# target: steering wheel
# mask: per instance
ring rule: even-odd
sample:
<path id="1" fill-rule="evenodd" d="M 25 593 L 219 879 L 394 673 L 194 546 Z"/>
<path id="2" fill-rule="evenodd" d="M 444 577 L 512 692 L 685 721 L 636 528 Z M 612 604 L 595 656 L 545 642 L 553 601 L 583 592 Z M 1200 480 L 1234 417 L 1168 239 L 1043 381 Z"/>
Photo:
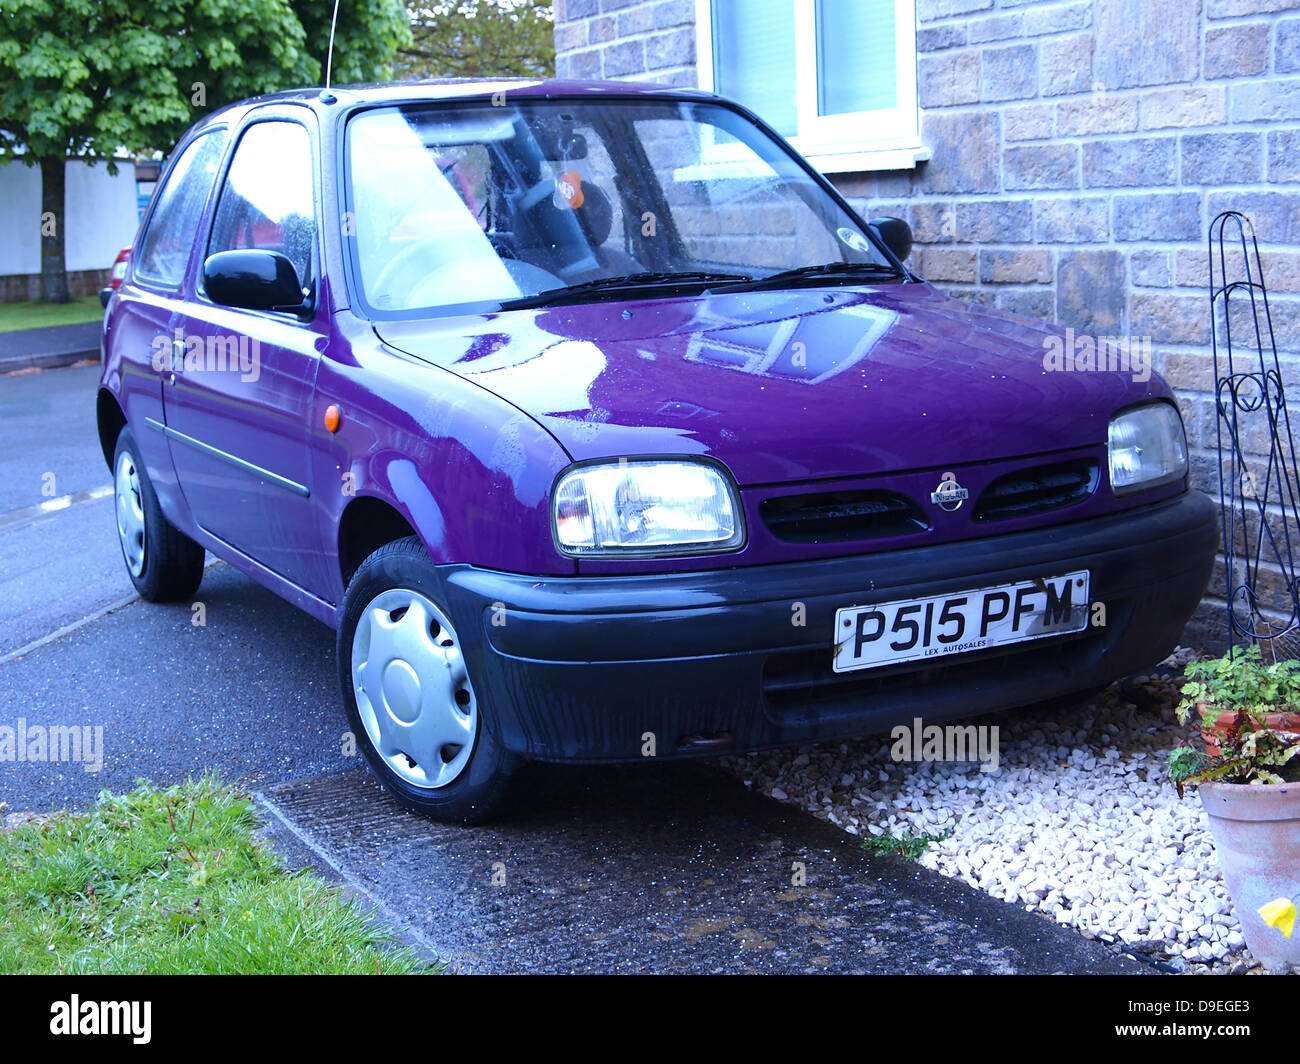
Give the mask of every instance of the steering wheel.
<path id="1" fill-rule="evenodd" d="M 446 257 L 446 245 L 432 237 L 422 237 L 398 252 L 386 263 L 374 280 L 368 285 L 370 301 L 375 305 L 398 309 L 406 305 L 406 298 L 424 274 L 437 269 L 443 264 Z M 422 272 L 416 272 L 414 268 L 416 258 L 427 254 L 432 261 L 421 264 Z M 404 284 L 397 280 L 404 272 L 408 273 Z M 394 281 L 398 281 L 397 288 L 393 291 Z"/>

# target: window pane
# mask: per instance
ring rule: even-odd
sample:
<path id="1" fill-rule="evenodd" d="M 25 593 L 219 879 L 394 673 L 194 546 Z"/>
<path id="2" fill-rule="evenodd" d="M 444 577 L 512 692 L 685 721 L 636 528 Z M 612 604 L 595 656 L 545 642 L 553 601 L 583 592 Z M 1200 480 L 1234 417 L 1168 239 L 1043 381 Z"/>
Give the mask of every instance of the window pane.
<path id="1" fill-rule="evenodd" d="M 142 241 L 140 254 L 135 267 L 135 275 L 146 280 L 174 287 L 181 283 L 190 255 L 201 215 L 213 184 L 226 139 L 225 131 L 217 131 L 199 137 L 187 147 L 158 193 L 159 198 Z"/>
<path id="2" fill-rule="evenodd" d="M 292 262 L 301 282 L 306 285 L 313 276 L 314 221 L 311 143 L 306 129 L 296 122 L 270 121 L 251 125 L 240 140 L 219 200 L 208 255 L 227 250 L 259 249 L 280 252 Z"/>
<path id="3" fill-rule="evenodd" d="M 502 300 L 522 294 L 516 276 L 531 285 L 530 292 L 561 284 L 561 280 L 527 258 L 532 250 L 552 252 L 553 247 L 523 249 L 517 246 L 515 208 L 508 193 L 519 195 L 543 179 L 543 163 L 535 157 L 523 160 L 499 147 L 521 135 L 513 108 L 483 106 L 461 110 L 430 107 L 381 108 L 363 112 L 348 124 L 351 208 L 355 213 L 355 250 L 366 301 L 377 310 L 403 311 L 421 307 Z M 552 197 L 538 193 L 534 207 L 543 212 Z"/>
<path id="4" fill-rule="evenodd" d="M 818 79 L 818 114 L 827 115 L 889 109 L 897 106 L 896 7 L 894 0 L 817 0 L 816 13 Z"/>
<path id="5" fill-rule="evenodd" d="M 712 23 L 714 84 L 717 91 L 746 105 L 786 137 L 797 134 L 795 47 L 795 17 L 793 0 L 712 0 Z"/>

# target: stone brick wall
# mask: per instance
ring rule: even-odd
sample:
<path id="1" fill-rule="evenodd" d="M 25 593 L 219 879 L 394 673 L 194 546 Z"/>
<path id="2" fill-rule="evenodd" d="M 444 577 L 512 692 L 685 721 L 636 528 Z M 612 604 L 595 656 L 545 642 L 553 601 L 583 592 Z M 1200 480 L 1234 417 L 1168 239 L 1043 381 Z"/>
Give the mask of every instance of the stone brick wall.
<path id="1" fill-rule="evenodd" d="M 558 76 L 588 79 L 624 79 L 647 80 L 678 86 L 696 86 L 695 0 L 555 0 L 555 36 Z"/>
<path id="2" fill-rule="evenodd" d="M 1300 0 L 917 0 L 918 85 L 924 141 L 933 157 L 913 170 L 830 175 L 863 216 L 896 215 L 907 219 L 915 231 L 914 270 L 954 295 L 1061 324 L 1090 335 L 1150 338 L 1155 365 L 1179 394 L 1192 450 L 1194 482 L 1217 494 L 1206 234 L 1213 216 L 1226 208 L 1245 211 L 1255 223 L 1286 384 L 1300 400 Z M 630 78 L 696 85 L 692 0 L 555 0 L 558 71 L 561 76 Z M 1222 580 L 1217 574 L 1198 629 L 1204 634 L 1221 625 Z"/>

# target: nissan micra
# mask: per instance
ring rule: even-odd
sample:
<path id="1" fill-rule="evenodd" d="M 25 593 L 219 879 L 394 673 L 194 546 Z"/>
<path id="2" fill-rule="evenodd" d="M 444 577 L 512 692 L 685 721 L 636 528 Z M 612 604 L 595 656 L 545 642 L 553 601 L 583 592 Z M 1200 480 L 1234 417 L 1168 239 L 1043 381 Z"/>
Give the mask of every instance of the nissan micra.
<path id="1" fill-rule="evenodd" d="M 188 600 L 200 585 L 206 549 L 337 630 L 337 665 L 346 719 L 377 774 L 407 807 L 465 823 L 500 811 L 525 761 L 628 762 L 740 751 L 878 732 L 919 715 L 933 721 L 1016 707 L 1097 687 L 1167 655 L 1204 591 L 1218 539 L 1215 508 L 1190 486 L 1179 408 L 1159 376 L 1057 366 L 1049 356 L 1067 334 L 1053 326 L 947 297 L 906 268 L 912 234 L 899 219 L 864 220 L 790 146 L 745 108 L 704 92 L 624 84 L 484 81 L 289 92 L 242 102 L 204 117 L 176 145 L 105 315 L 97 429 L 115 481 L 117 531 L 130 577 L 145 600 Z"/>

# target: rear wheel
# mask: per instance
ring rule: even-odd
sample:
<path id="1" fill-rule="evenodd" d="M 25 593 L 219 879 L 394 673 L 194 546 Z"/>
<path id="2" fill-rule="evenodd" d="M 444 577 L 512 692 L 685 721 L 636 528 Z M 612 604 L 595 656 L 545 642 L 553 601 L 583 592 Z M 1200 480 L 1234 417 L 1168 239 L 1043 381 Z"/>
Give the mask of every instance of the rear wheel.
<path id="1" fill-rule="evenodd" d="M 411 537 L 385 545 L 365 560 L 348 584 L 337 641 L 340 680 L 349 721 L 373 768 L 392 793 L 407 807 L 441 820 L 465 823 L 484 821 L 503 809 L 520 760 L 501 746 L 490 708 L 468 674 L 462 639 L 439 600 L 442 587 L 436 570 L 417 538 Z"/>
<path id="2" fill-rule="evenodd" d="M 175 601 L 190 598 L 197 590 L 203 577 L 204 549 L 166 521 L 130 430 L 124 428 L 118 436 L 113 463 L 116 525 L 128 574 L 141 597 L 148 601 Z"/>

